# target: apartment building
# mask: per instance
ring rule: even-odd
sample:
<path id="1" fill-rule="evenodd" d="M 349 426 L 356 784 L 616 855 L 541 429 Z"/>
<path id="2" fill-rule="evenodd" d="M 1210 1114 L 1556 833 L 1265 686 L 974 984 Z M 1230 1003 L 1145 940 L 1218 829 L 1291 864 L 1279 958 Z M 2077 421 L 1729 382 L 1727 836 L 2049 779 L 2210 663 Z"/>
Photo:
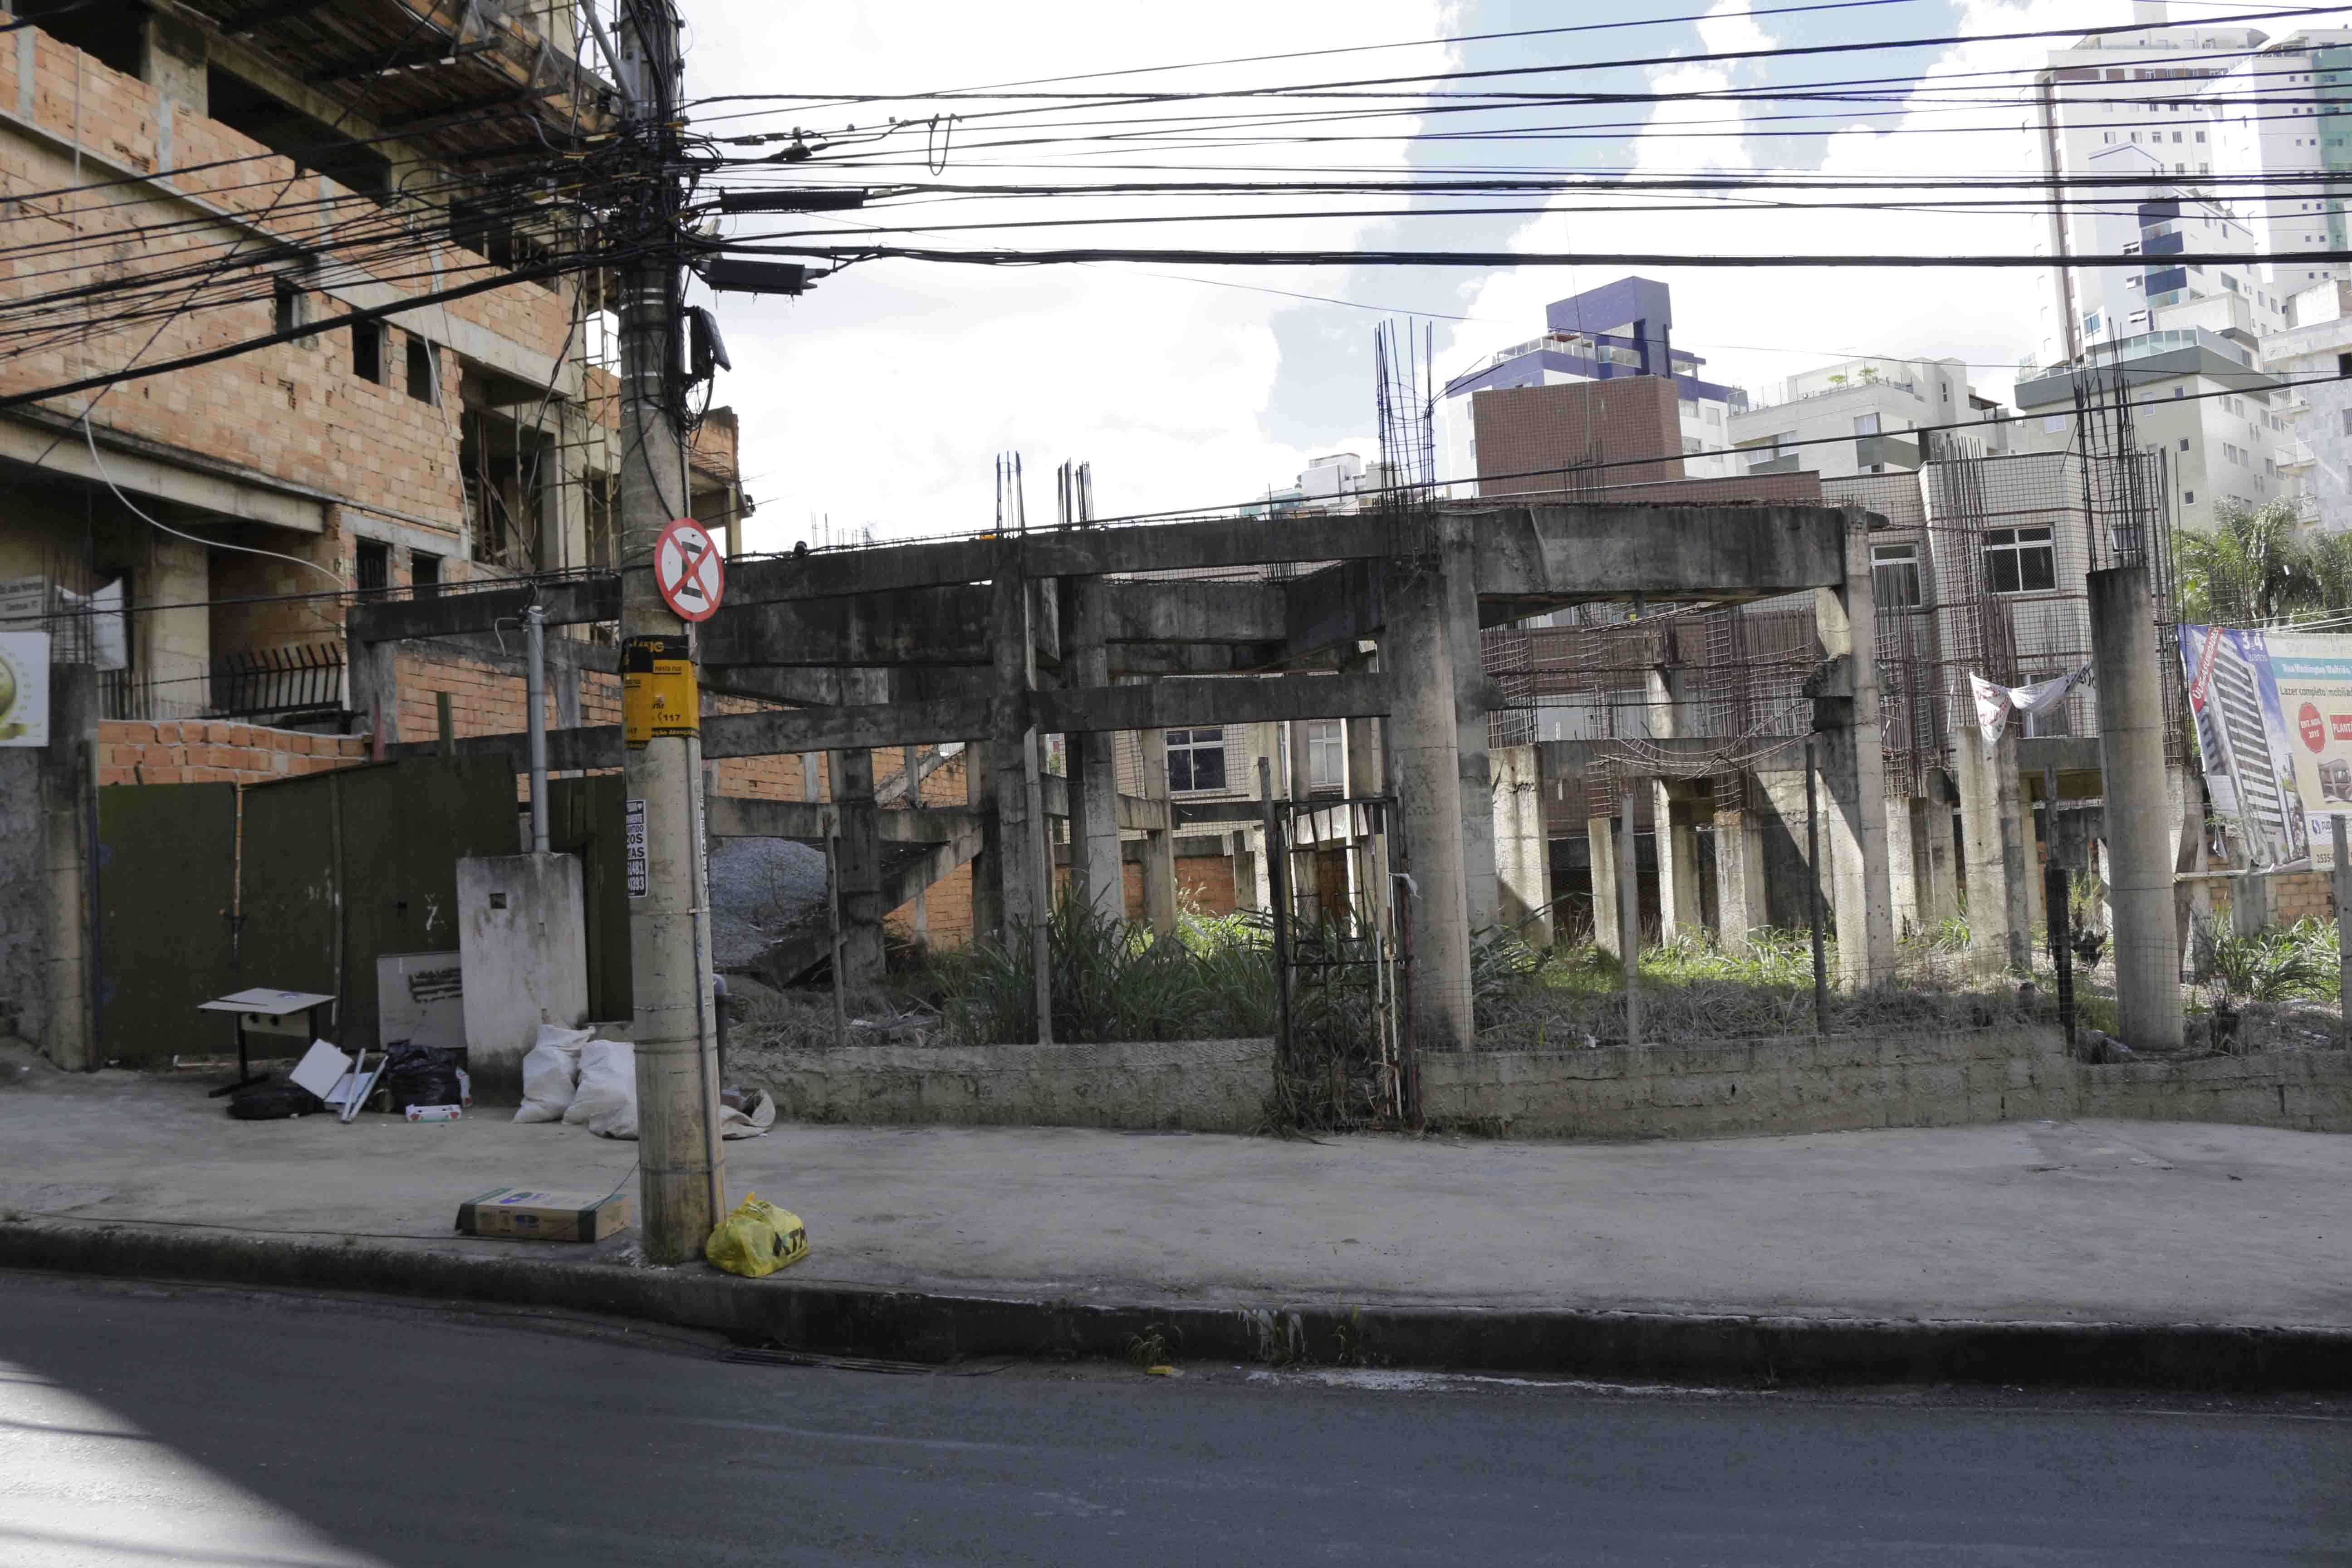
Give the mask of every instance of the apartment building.
<path id="1" fill-rule="evenodd" d="M 1538 489 L 1547 470 L 1598 466 L 1594 481 L 1619 484 L 1690 478 L 1730 479 L 1740 471 L 1730 451 L 1730 418 L 1745 404 L 1742 391 L 1702 378 L 1703 358 L 1673 347 L 1671 292 L 1664 284 L 1634 276 L 1549 304 L 1543 335 L 1496 351 L 1444 384 L 1436 411 L 1439 476 L 1455 495 L 1517 493 Z"/>
<path id="2" fill-rule="evenodd" d="M 2288 325 L 2262 341 L 2261 360 L 2282 384 L 2273 408 L 2284 426 L 2277 458 L 2285 489 L 2304 523 L 2336 532 L 2352 526 L 2352 383 L 2335 379 L 2352 373 L 2352 282 L 2331 277 L 2290 298 Z"/>
<path id="3" fill-rule="evenodd" d="M 1915 470 L 1931 455 L 1928 437 L 1917 434 L 1959 424 L 1970 428 L 1944 434 L 1963 456 L 1982 456 L 2006 450 L 2007 430 L 1999 402 L 1980 396 L 1969 383 L 1968 366 L 1960 361 L 1858 358 L 1820 367 L 1750 395 L 1746 408 L 1733 415 L 1728 427 L 1745 473 L 1812 472 L 1827 479 Z"/>
<path id="4" fill-rule="evenodd" d="M 2053 452 L 2079 448 L 2074 396 L 2087 381 L 2092 396 L 2106 402 L 2118 381 L 2128 391 L 2137 445 L 2163 452 L 2175 521 L 2183 528 L 2209 529 L 2217 505 L 2230 500 L 2253 508 L 2289 493 L 2292 488 L 2280 458 L 2291 443 L 2286 426 L 2286 392 L 2279 377 L 2262 369 L 2254 350 L 2234 337 L 2198 328 L 2150 332 L 2101 346 L 2088 361 L 2051 365 L 2020 378 L 2013 393 L 2021 417 L 2013 427 L 2010 447 L 2016 452 Z"/>
<path id="5" fill-rule="evenodd" d="M 125 609 L 103 696 L 109 718 L 321 716 L 343 708 L 339 593 L 436 586 L 611 563 L 616 399 L 599 275 L 563 265 L 594 238 L 536 169 L 611 131 L 617 110 L 609 90 L 582 59 L 572 5 L 348 0 L 331 7 L 191 0 L 184 4 L 45 6 L 0 44 L 0 179 L 29 237 L 0 287 L 0 310 L 42 310 L 0 359 L 0 395 L 23 395 L 263 339 L 235 356 L 27 403 L 0 413 L 0 477 L 14 502 L 0 523 L 0 580 L 52 613 L 101 592 Z M 695 510 L 740 526 L 733 425 L 709 421 L 698 443 Z"/>

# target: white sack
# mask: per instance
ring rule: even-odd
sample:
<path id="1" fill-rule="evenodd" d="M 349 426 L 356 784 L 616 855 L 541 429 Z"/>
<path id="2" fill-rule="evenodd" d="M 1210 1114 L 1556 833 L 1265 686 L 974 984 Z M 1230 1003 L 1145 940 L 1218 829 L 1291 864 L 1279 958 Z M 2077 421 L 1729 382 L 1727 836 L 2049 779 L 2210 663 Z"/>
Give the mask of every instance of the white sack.
<path id="1" fill-rule="evenodd" d="M 593 1032 L 589 1029 L 572 1029 L 543 1024 L 538 1029 L 537 1041 L 521 1063 L 522 1101 L 513 1119 L 521 1123 L 562 1121 L 573 1100 L 579 1078 L 581 1048 Z"/>
<path id="2" fill-rule="evenodd" d="M 764 1089 L 753 1089 L 747 1093 L 743 1108 L 740 1110 L 722 1105 L 719 1113 L 721 1137 L 725 1139 L 744 1139 L 760 1136 L 771 1128 L 776 1117 L 776 1107 L 772 1096 Z"/>
<path id="3" fill-rule="evenodd" d="M 586 1126 L 592 1133 L 611 1138 L 633 1140 L 637 1137 L 638 1114 L 633 1044 L 627 1042 L 590 1040 L 581 1046 L 578 1091 L 562 1119 L 568 1124 Z"/>

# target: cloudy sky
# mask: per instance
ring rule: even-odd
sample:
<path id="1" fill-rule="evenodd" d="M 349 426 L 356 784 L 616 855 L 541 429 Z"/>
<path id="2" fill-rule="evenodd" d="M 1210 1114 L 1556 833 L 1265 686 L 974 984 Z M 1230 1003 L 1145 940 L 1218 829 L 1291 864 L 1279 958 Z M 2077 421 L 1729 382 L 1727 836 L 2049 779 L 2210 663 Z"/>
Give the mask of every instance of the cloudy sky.
<path id="1" fill-rule="evenodd" d="M 2124 24 L 2126 0 L 1892 0 L 1800 12 L 1644 0 L 1608 9 L 1527 0 L 1198 0 L 1186 7 L 1034 0 L 1018 7 L 809 5 L 801 0 L 693 0 L 687 66 L 697 130 L 716 138 L 821 131 L 815 159 L 750 180 L 928 184 L 1435 173 L 1798 171 L 1858 177 L 2025 170 L 2033 161 L 2016 85 L 2051 44 L 1992 42 L 1752 61 L 1695 60 L 1729 51 Z M 1009 268 L 874 259 L 846 269 L 799 300 L 696 295 L 719 310 L 736 367 L 718 391 L 741 415 L 752 549 L 786 548 L 827 519 L 834 538 L 965 531 L 991 522 L 997 453 L 1024 455 L 1032 521 L 1052 520 L 1054 466 L 1088 460 L 1105 516 L 1235 503 L 1291 481 L 1311 455 L 1337 449 L 1374 455 L 1372 333 L 1386 313 L 1433 322 L 1440 377 L 1541 330 L 1544 303 L 1622 276 L 1616 268 L 1234 268 L 1098 264 Z M 1465 215 L 1461 199 L 1157 197 L 932 198 L 834 216 L 729 219 L 734 237 L 891 227 L 876 242 L 947 249 L 1107 246 L 1236 249 L 1392 248 L 1702 254 L 2027 252 L 2037 233 L 2030 213 L 1803 212 L 1718 200 L 1701 211 L 1579 211 L 1598 198 L 1495 197 L 1485 204 L 1538 210 Z M 2002 271 L 1642 268 L 1674 288 L 1675 342 L 1707 358 L 1709 377 L 1754 389 L 1819 363 L 1859 353 L 1962 358 L 1984 394 L 2005 397 L 2019 357 L 2034 349 L 2037 274 Z M 1328 118 L 1355 100 L 1219 100 L 1124 106 L 1005 98 L 944 102 L 911 95 L 978 88 L 1030 92 L 1215 91 L 1639 59 L 1663 63 L 1474 81 L 1475 89 L 1680 92 L 1883 81 L 1890 101 L 1557 105 L 1466 113 L 1445 99 L 1365 100 L 1361 117 Z M 1265 219 L 989 229 L 946 226 L 1130 216 L 1183 220 L 1213 213 Z M 1603 18 L 1638 25 L 1532 37 L 1468 38 Z M 886 124 L 954 110 L 967 115 L 949 134 Z M 754 100 L 754 94 L 829 95 L 824 102 Z M 776 152 L 773 142 L 721 149 L 749 158 Z"/>

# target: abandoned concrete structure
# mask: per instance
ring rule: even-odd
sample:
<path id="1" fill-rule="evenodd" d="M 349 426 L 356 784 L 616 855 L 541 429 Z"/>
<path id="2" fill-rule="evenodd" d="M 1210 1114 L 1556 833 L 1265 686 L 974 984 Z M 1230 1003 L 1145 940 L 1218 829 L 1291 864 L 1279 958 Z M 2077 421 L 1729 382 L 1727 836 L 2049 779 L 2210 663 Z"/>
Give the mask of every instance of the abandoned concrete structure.
<path id="1" fill-rule="evenodd" d="M 1551 902 L 1537 813 L 1500 808 L 1496 783 L 1587 765 L 1574 744 L 1494 751 L 1479 629 L 1598 600 L 1715 601 L 1809 593 L 1832 654 L 1813 682 L 1837 903 L 1854 979 L 1882 975 L 1894 956 L 1885 868 L 1866 514 L 1819 506 L 1522 506 L 1475 503 L 1425 512 L 1297 520 L 1279 529 L 1233 521 L 1066 530 L 736 561 L 726 604 L 698 634 L 705 689 L 762 705 L 704 717 L 705 760 L 832 752 L 832 803 L 716 798 L 710 832 L 838 837 L 848 972 L 878 965 L 883 916 L 946 869 L 971 863 L 975 931 L 1029 924 L 1052 899 L 1048 819 L 1066 814 L 1071 881 L 1090 900 L 1124 884 L 1122 831 L 1137 843 L 1147 914 L 1162 928 L 1173 918 L 1173 837 L 1185 820 L 1161 787 L 1167 732 L 1210 726 L 1342 722 L 1352 795 L 1386 803 L 1362 818 L 1402 878 L 1391 889 L 1364 876 L 1379 860 L 1354 855 L 1350 900 L 1377 908 L 1402 895 L 1413 965 L 1410 1010 L 1425 1049 L 1469 1045 L 1471 933 Z M 398 711 L 402 641 L 476 634 L 518 614 L 530 594 L 554 623 L 594 623 L 614 613 L 610 580 L 594 578 L 358 605 L 352 614 L 355 709 Z M 962 743 L 963 809 L 877 810 L 872 753 Z M 574 726 L 549 736 L 551 768 L 608 770 L 621 758 L 617 726 Z M 447 749 L 524 762 L 524 735 L 456 737 Z M 1148 759 L 1140 795 L 1118 789 L 1119 735 Z M 895 877 L 884 878 L 884 833 L 924 850 Z M 1041 737 L 1066 736 L 1066 782 L 1040 768 Z M 1703 763 L 1717 742 L 1692 741 L 1661 772 Z M 386 748 L 394 755 L 445 749 L 436 742 Z"/>

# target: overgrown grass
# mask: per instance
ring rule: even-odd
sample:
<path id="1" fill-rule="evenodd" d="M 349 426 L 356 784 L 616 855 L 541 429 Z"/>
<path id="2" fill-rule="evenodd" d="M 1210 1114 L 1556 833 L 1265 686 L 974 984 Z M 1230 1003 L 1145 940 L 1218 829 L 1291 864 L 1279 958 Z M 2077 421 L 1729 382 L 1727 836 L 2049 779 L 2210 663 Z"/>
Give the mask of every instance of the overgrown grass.
<path id="1" fill-rule="evenodd" d="M 1138 923 L 1105 919 L 1089 904 L 1062 900 L 1046 927 L 1054 1037 L 1065 1042 L 1143 1041 L 1265 1036 L 1275 1028 L 1276 1003 L 1270 922 L 1263 915 L 1181 916 L 1171 940 L 1156 940 Z M 982 1045 L 1035 1039 L 1034 931 L 1025 926 L 966 948 L 938 952 L 910 972 L 894 978 L 892 991 L 937 1009 L 942 1043 Z"/>

